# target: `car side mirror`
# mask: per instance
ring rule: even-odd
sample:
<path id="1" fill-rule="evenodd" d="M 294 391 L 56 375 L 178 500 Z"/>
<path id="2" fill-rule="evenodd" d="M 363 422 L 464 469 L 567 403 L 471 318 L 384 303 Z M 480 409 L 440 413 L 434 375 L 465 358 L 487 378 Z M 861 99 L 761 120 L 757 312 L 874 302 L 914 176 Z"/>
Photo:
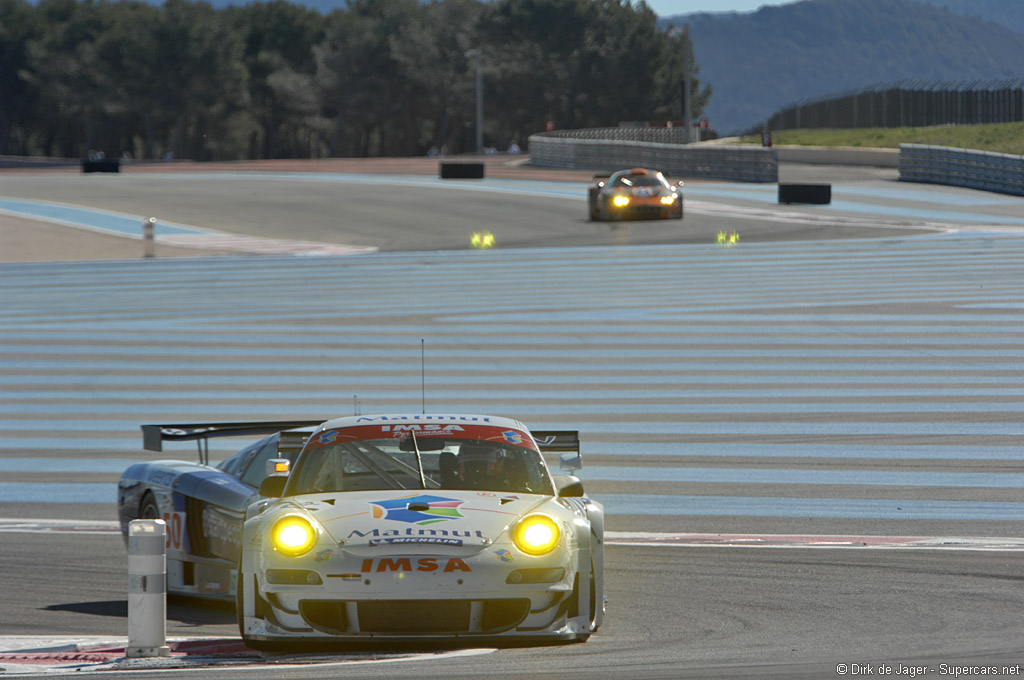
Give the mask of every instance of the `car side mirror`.
<path id="1" fill-rule="evenodd" d="M 567 475 L 557 475 L 555 480 L 559 497 L 580 497 L 584 496 L 584 488 L 581 480 L 575 476 Z"/>
<path id="2" fill-rule="evenodd" d="M 260 496 L 271 498 L 277 498 L 282 496 L 288 477 L 284 476 L 271 476 L 265 478 L 261 483 L 259 489 Z"/>

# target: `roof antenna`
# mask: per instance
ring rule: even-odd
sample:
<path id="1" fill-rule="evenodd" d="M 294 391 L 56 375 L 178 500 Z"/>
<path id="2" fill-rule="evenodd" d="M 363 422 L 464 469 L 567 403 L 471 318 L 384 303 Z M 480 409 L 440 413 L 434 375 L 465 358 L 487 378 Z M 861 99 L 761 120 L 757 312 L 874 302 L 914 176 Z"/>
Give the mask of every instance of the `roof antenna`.
<path id="1" fill-rule="evenodd" d="M 421 392 L 422 414 L 425 414 L 425 348 L 424 339 L 421 338 Z"/>

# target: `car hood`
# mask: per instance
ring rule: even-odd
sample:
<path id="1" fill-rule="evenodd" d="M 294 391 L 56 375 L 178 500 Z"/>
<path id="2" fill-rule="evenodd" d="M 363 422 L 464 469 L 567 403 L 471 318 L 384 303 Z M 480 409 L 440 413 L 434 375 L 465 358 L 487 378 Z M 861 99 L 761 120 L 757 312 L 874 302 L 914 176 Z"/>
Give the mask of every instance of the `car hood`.
<path id="1" fill-rule="evenodd" d="M 375 555 L 407 553 L 413 548 L 433 554 L 458 555 L 472 554 L 494 544 L 508 541 L 508 527 L 523 515 L 542 510 L 555 502 L 552 496 L 532 494 L 429 489 L 425 490 L 397 490 L 319 494 L 295 497 L 290 500 L 315 518 L 333 541 L 349 553 Z"/>

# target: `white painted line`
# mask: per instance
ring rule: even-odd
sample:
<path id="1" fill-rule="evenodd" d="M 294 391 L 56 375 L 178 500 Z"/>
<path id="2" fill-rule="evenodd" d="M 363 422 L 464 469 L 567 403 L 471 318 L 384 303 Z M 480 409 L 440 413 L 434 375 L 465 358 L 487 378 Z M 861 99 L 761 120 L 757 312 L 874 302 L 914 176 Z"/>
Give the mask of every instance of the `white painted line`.
<path id="1" fill-rule="evenodd" d="M 120 533 L 120 525 L 119 521 L 93 520 L 61 519 L 36 519 L 0 518 L 0 533 L 43 533 L 66 534 L 101 534 Z"/>
<path id="2" fill-rule="evenodd" d="M 271 254 L 316 256 L 325 255 L 350 255 L 377 252 L 377 247 L 360 247 L 317 242 L 297 241 L 249 236 L 219 232 L 208 231 L 200 234 L 187 234 L 156 236 L 157 244 L 177 247 L 229 251 L 253 254 Z"/>
<path id="3" fill-rule="evenodd" d="M 753 219 L 791 224 L 850 226 L 861 228 L 888 229 L 913 229 L 926 231 L 945 232 L 953 231 L 954 225 L 924 220 L 902 219 L 897 218 L 881 219 L 830 214 L 820 214 L 804 213 L 766 207 L 750 207 L 696 200 L 686 200 L 685 207 L 687 212 L 709 216 L 726 217 L 745 219 Z M 1012 232 L 1019 234 L 1020 230 Z"/>
<path id="4" fill-rule="evenodd" d="M 909 537 L 837 535 L 763 534 L 718 534 L 610 531 L 605 533 L 605 543 L 609 545 L 672 547 L 723 547 L 811 549 L 916 549 L 965 551 L 996 551 L 1011 552 L 1024 551 L 1024 538 L 1012 537 Z"/>
<path id="5" fill-rule="evenodd" d="M 377 252 L 378 248 L 250 236 L 214 230 L 159 219 L 156 225 L 155 242 L 161 245 L 196 249 L 219 250 L 252 254 L 309 255 L 350 255 Z M 20 203 L 36 204 L 64 209 L 71 215 L 75 213 L 110 217 L 137 224 L 139 230 L 116 228 L 108 228 L 67 217 L 60 217 L 55 215 L 37 214 L 27 211 L 0 207 L 0 214 L 55 224 L 115 236 L 139 240 L 143 238 L 142 227 L 144 216 L 59 202 L 18 199 Z M 167 226 L 177 233 L 166 233 Z"/>

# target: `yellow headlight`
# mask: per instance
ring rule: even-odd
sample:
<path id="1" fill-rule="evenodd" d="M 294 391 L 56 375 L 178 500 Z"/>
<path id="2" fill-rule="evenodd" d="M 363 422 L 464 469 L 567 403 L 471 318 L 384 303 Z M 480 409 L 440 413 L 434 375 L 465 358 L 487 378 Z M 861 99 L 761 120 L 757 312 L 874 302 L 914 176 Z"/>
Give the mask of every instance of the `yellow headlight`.
<path id="1" fill-rule="evenodd" d="M 531 515 L 522 519 L 514 528 L 512 534 L 513 542 L 519 550 L 527 554 L 537 556 L 549 553 L 556 548 L 560 540 L 560 532 L 557 522 L 545 515 Z"/>
<path id="2" fill-rule="evenodd" d="M 665 205 L 672 205 L 675 201 L 675 197 L 670 195 L 666 195 L 661 197 L 660 202 Z"/>
<path id="3" fill-rule="evenodd" d="M 277 521 L 271 530 L 271 542 L 275 550 L 287 556 L 298 557 L 310 551 L 316 543 L 316 531 L 310 522 L 301 516 L 291 515 Z"/>
<path id="4" fill-rule="evenodd" d="M 613 198 L 613 204 L 617 207 L 624 207 L 629 204 L 630 200 L 627 196 L 622 195 L 618 195 Z"/>

